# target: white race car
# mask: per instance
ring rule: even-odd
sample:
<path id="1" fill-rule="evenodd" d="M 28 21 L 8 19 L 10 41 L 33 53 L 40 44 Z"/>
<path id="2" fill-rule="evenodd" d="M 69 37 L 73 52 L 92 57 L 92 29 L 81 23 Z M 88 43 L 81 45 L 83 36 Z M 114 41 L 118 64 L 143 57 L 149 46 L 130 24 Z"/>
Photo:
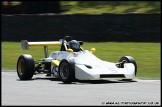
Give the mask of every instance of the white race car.
<path id="1" fill-rule="evenodd" d="M 116 63 L 104 61 L 96 57 L 93 53 L 94 51 L 95 53 L 95 48 L 93 48 L 89 51 L 82 48 L 81 45 L 83 45 L 83 42 L 81 41 L 72 40 L 70 36 L 66 36 L 58 41 L 36 42 L 28 42 L 27 40 L 23 40 L 21 41 L 21 45 L 23 49 L 29 49 L 30 46 L 44 46 L 45 58 L 41 59 L 43 60 L 36 60 L 35 62 L 31 55 L 25 54 L 19 56 L 17 63 L 17 73 L 20 80 L 28 80 L 32 78 L 34 74 L 43 73 L 47 74 L 47 76 L 51 76 L 55 78 L 59 78 L 63 83 L 70 83 L 75 81 L 76 80 L 109 80 L 114 79 L 121 80 L 119 79 L 126 80 L 131 80 L 135 78 L 137 71 L 137 66 L 136 62 L 133 57 L 129 56 L 124 56 L 120 58 L 118 63 Z M 48 57 L 48 46 L 60 46 L 60 50 L 58 51 L 52 52 Z"/>

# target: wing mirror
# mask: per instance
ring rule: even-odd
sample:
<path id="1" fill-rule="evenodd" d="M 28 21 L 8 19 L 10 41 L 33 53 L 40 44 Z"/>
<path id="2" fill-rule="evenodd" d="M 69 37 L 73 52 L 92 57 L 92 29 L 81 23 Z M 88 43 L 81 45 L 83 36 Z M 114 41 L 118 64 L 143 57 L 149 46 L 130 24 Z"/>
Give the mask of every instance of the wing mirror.
<path id="1" fill-rule="evenodd" d="M 90 51 L 92 53 L 93 53 L 97 50 L 95 48 L 91 48 Z"/>

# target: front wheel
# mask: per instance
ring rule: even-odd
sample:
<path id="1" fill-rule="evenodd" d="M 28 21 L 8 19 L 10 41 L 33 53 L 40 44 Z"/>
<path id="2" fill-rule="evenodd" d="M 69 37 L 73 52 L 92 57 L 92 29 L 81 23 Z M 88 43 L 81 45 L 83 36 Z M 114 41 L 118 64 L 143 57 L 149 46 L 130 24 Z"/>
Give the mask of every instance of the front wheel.
<path id="1" fill-rule="evenodd" d="M 70 83 L 75 80 L 75 75 L 74 64 L 72 62 L 66 61 L 68 60 L 63 59 L 60 63 L 58 71 L 58 74 L 61 81 L 65 83 Z"/>
<path id="2" fill-rule="evenodd" d="M 130 63 L 134 64 L 135 68 L 135 77 L 137 73 L 137 66 L 136 62 L 134 58 L 130 56 L 125 56 L 121 58 L 120 58 L 119 62 L 125 61 L 125 63 Z"/>
<path id="3" fill-rule="evenodd" d="M 34 71 L 34 60 L 31 55 L 25 54 L 21 55 L 18 59 L 17 64 L 17 74 L 21 81 L 22 80 L 29 80 L 33 77 Z"/>

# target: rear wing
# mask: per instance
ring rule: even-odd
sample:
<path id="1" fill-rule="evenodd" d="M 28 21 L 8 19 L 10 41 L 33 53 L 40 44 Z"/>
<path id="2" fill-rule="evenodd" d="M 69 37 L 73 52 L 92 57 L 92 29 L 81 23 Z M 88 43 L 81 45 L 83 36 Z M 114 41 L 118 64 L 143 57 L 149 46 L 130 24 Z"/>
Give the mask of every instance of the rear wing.
<path id="1" fill-rule="evenodd" d="M 46 58 L 48 57 L 48 46 L 61 46 L 61 42 L 59 41 L 48 41 L 34 42 L 29 42 L 26 40 L 21 40 L 21 45 L 22 49 L 27 50 L 30 48 L 28 47 L 35 46 L 44 46 L 45 59 Z"/>

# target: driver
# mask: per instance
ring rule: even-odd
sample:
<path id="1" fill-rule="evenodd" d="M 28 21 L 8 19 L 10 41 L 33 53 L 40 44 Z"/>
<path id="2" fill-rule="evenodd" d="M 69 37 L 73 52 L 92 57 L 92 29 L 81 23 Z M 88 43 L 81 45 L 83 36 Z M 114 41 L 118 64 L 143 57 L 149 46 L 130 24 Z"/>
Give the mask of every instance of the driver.
<path id="1" fill-rule="evenodd" d="M 80 43 L 79 42 L 75 40 L 71 40 L 69 43 L 69 48 L 70 48 L 75 52 L 76 52 L 80 51 Z"/>

